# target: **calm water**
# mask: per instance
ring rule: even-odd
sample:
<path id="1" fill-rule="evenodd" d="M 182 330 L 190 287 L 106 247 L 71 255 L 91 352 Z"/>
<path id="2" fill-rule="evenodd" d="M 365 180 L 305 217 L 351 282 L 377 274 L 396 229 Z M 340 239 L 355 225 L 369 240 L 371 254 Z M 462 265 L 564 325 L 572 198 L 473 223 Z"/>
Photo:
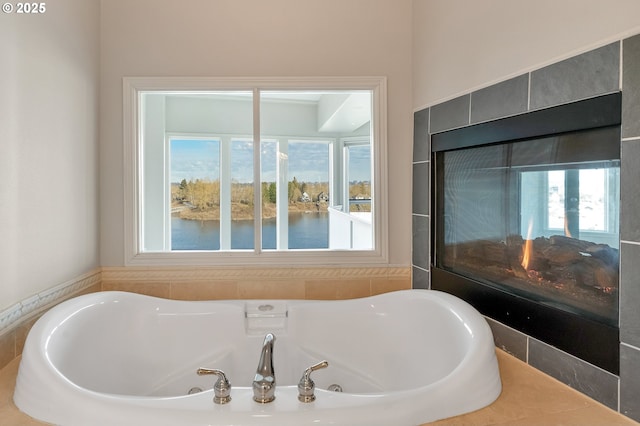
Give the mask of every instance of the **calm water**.
<path id="1" fill-rule="evenodd" d="M 202 221 L 188 220 L 172 217 L 171 221 L 172 233 L 172 250 L 220 250 L 220 221 Z M 289 249 L 309 249 L 328 248 L 328 242 L 329 220 L 327 212 L 315 212 L 311 213 L 289 213 Z M 252 249 L 254 241 L 254 225 L 252 220 L 231 221 L 231 249 Z M 263 219 L 263 234 L 262 238 L 263 249 L 276 249 L 276 219 Z"/>

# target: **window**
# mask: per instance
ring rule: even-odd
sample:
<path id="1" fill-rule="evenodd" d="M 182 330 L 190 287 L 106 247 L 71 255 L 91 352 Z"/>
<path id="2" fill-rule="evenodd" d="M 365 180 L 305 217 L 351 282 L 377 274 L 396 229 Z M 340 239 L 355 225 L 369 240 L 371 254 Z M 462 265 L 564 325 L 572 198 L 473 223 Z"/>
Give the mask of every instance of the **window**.
<path id="1" fill-rule="evenodd" d="M 619 168 L 619 160 L 599 163 L 583 168 L 572 168 L 544 171 L 521 172 L 521 207 L 523 214 L 521 221 L 521 235 L 527 235 L 532 232 L 529 228 L 533 222 L 543 225 L 532 234 L 538 236 L 550 236 L 559 234 L 578 238 L 577 235 L 594 242 L 616 246 L 619 238 L 618 230 Z"/>
<path id="2" fill-rule="evenodd" d="M 565 229 L 565 210 L 567 186 L 576 186 L 579 204 L 579 231 L 611 232 L 616 226 L 611 222 L 609 213 L 611 201 L 610 197 L 618 194 L 611 194 L 608 183 L 609 179 L 617 179 L 617 169 L 609 168 L 595 168 L 597 169 L 561 170 L 548 172 L 548 228 L 553 229 Z"/>
<path id="3" fill-rule="evenodd" d="M 349 206 L 349 212 L 371 212 L 371 152 L 368 141 L 356 140 L 345 142 L 344 148 L 345 176 L 345 180 L 348 190 L 345 194 L 349 198 L 345 200 L 344 204 Z"/>
<path id="4" fill-rule="evenodd" d="M 280 262 L 284 264 L 357 263 L 386 262 L 385 195 L 383 191 L 386 173 L 385 153 L 385 78 L 278 79 L 254 81 L 246 79 L 125 78 L 125 97 L 126 236 L 128 264 L 176 263 L 219 264 Z"/>

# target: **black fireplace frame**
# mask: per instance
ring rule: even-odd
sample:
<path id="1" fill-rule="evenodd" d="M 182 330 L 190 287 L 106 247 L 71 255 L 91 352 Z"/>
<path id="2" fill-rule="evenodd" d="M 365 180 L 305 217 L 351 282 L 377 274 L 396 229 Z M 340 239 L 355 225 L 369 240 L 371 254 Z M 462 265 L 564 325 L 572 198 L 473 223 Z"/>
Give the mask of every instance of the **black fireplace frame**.
<path id="1" fill-rule="evenodd" d="M 621 124 L 621 92 L 601 96 L 447 131 L 431 135 L 431 279 L 431 288 L 453 294 L 470 303 L 484 315 L 564 351 L 614 374 L 619 375 L 619 329 L 617 325 L 606 324 L 548 304 L 529 299 L 479 281 L 437 267 L 436 239 L 443 234 L 444 228 L 437 218 L 442 217 L 443 206 L 437 204 L 438 187 L 440 168 L 436 160 L 436 153 L 443 151 L 520 141 L 577 131 L 616 126 Z"/>

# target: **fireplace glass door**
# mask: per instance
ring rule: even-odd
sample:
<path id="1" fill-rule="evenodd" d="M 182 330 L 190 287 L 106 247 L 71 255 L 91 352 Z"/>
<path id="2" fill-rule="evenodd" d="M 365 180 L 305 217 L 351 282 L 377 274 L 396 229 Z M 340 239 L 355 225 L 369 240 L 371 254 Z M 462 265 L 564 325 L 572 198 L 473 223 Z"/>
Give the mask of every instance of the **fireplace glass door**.
<path id="1" fill-rule="evenodd" d="M 435 156 L 436 180 L 435 209 L 436 219 L 435 266 L 518 296 L 615 326 L 618 322 L 620 131 L 618 125 L 539 138 L 437 152 Z"/>

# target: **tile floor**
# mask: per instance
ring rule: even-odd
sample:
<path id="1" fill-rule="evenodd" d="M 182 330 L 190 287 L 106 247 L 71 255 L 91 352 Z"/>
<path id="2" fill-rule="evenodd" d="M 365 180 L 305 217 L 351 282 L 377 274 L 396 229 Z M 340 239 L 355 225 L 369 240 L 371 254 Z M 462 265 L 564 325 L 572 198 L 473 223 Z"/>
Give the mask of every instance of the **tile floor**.
<path id="1" fill-rule="evenodd" d="M 525 426 L 555 425 L 570 426 L 598 426 L 635 425 L 639 424 L 592 400 L 502 351 L 497 351 L 503 385 L 503 392 L 496 402 L 486 408 L 464 415 L 435 422 L 434 425 L 463 425 L 467 426 L 496 425 Z M 0 371 L 0 424 L 4 426 L 33 426 L 46 424 L 34 420 L 19 411 L 13 403 L 12 398 L 20 358 L 16 358 L 6 367 Z"/>

